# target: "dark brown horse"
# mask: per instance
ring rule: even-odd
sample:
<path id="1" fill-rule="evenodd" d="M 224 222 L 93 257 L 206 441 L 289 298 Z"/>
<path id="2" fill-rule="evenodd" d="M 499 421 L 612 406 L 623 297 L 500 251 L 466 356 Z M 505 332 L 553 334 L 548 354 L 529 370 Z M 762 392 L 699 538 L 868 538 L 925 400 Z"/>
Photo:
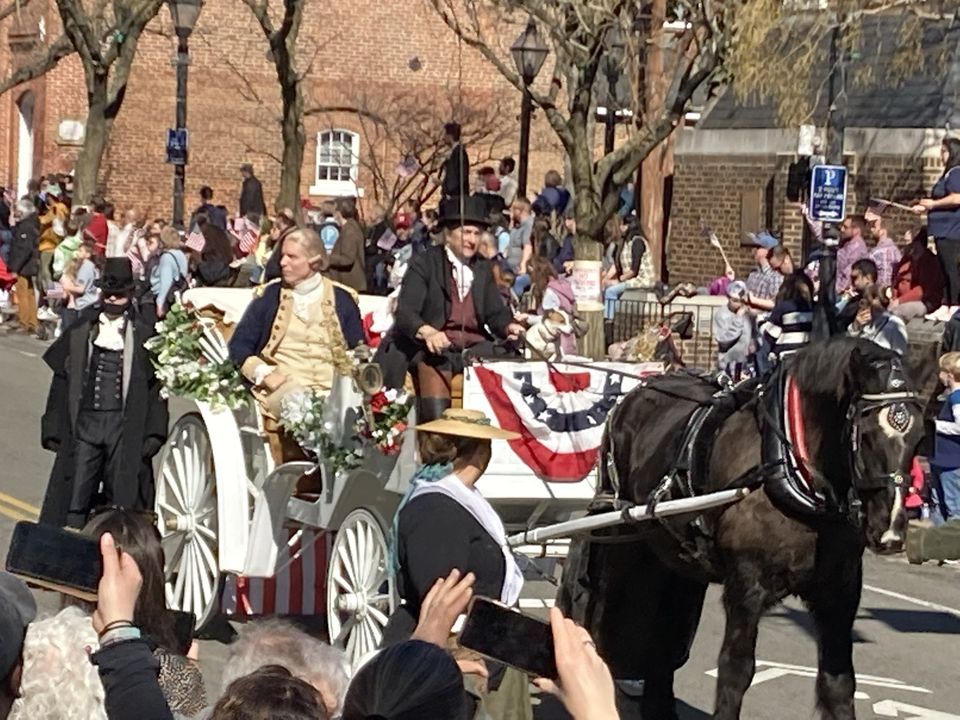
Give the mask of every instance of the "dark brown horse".
<path id="1" fill-rule="evenodd" d="M 754 673 L 758 625 L 762 615 L 787 595 L 799 595 L 807 605 L 818 629 L 819 667 L 816 690 L 822 717 L 837 720 L 854 719 L 854 672 L 852 658 L 852 629 L 862 589 L 862 554 L 865 545 L 877 550 L 896 539 L 901 527 L 902 485 L 909 476 L 910 460 L 923 432 L 921 409 L 906 384 L 897 356 L 866 341 L 842 337 L 810 346 L 793 357 L 788 371 L 799 393 L 805 451 L 802 464 L 823 503 L 822 511 L 806 513 L 786 506 L 762 486 L 737 504 L 706 513 L 692 527 L 690 517 L 619 528 L 606 537 L 575 540 L 566 564 L 559 606 L 588 628 L 617 677 L 644 680 L 644 720 L 674 719 L 673 672 L 687 660 L 708 582 L 722 583 L 726 628 L 719 661 L 714 718 L 735 720 Z M 687 421 L 697 406 L 708 402 L 717 388 L 701 379 L 678 373 L 659 377 L 629 394 L 612 414 L 604 442 L 599 493 L 643 504 L 675 468 Z M 750 391 L 719 426 L 706 430 L 711 437 L 693 463 L 689 486 L 702 493 L 760 479 L 761 441 L 770 414 Z M 676 487 L 688 487 L 681 477 Z"/>

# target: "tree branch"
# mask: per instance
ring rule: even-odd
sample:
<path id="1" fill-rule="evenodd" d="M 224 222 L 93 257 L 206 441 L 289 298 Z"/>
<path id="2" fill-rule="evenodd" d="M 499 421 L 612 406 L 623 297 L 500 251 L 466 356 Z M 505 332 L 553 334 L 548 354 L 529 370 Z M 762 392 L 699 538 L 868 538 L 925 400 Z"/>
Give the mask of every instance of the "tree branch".
<path id="1" fill-rule="evenodd" d="M 0 82 L 0 95 L 20 84 L 41 76 L 53 69 L 61 59 L 70 55 L 74 52 L 74 48 L 69 38 L 62 35 L 55 42 L 48 46 L 45 53 L 26 65 L 20 66 L 7 78 Z"/>
<path id="2" fill-rule="evenodd" d="M 0 9 L 0 21 L 4 20 L 7 17 L 15 13 L 19 15 L 20 11 L 29 4 L 30 0 L 13 0 L 7 7 Z"/>

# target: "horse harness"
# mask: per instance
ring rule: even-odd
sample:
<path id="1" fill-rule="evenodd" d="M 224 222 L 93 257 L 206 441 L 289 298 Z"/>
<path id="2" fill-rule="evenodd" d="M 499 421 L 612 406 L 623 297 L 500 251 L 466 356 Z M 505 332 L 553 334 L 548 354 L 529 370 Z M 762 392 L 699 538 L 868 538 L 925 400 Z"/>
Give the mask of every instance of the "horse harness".
<path id="1" fill-rule="evenodd" d="M 764 486 L 776 504 L 788 512 L 809 518 L 852 517 L 860 512 L 859 492 L 881 489 L 889 485 L 900 490 L 907 479 L 899 469 L 875 475 L 867 475 L 860 454 L 863 418 L 873 412 L 886 410 L 888 424 L 897 431 L 904 432 L 910 420 L 907 404 L 920 404 L 918 395 L 908 389 L 899 360 L 895 360 L 884 392 L 863 394 L 849 405 L 846 416 L 850 445 L 851 488 L 847 498 L 835 507 L 814 487 L 802 430 L 802 419 L 799 415 L 799 393 L 783 366 L 765 382 L 749 379 L 735 385 L 722 375 L 697 375 L 701 380 L 718 386 L 718 390 L 706 399 L 677 397 L 697 404 L 686 423 L 675 460 L 647 500 L 649 512 L 680 546 L 687 559 L 711 573 L 715 571 L 709 550 L 714 531 L 708 516 L 702 513 L 686 524 L 686 532 L 682 532 L 671 519 L 657 516 L 656 507 L 660 501 L 682 497 L 693 497 L 706 489 L 696 485 L 695 477 L 704 477 L 712 450 L 712 442 L 726 420 L 756 397 L 761 428 L 762 462 L 728 484 L 727 488 Z M 610 536 L 592 535 L 591 542 L 605 543 L 632 542 L 641 534 L 640 523 L 629 518 L 626 511 L 634 505 L 620 498 L 621 486 L 614 456 L 614 441 L 609 429 L 619 405 L 607 417 L 607 447 L 602 461 L 614 496 L 598 497 L 591 510 L 604 506 L 624 510 L 625 523 L 634 527 L 633 533 Z M 652 383 L 645 382 L 639 387 L 666 392 Z"/>

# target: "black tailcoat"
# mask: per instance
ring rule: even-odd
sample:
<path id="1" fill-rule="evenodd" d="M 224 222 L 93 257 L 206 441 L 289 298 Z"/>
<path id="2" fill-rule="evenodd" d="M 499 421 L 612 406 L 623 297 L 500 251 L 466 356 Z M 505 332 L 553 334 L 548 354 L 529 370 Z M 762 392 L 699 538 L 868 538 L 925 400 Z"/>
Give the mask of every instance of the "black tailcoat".
<path id="1" fill-rule="evenodd" d="M 101 305 L 97 303 L 81 312 L 78 320 L 51 345 L 42 358 L 54 372 L 44 414 L 41 420 L 41 445 L 57 454 L 47 488 L 40 517 L 42 522 L 61 526 L 65 525 L 72 492 L 74 464 L 74 430 L 79 412 L 93 340 L 98 329 Z M 139 483 L 141 509 L 152 509 L 154 482 L 151 459 L 161 448 L 167 437 L 169 418 L 166 400 L 160 399 L 160 382 L 156 377 L 144 341 L 154 334 L 154 329 L 133 312 L 127 324 L 123 363 L 124 381 L 124 424 L 122 451 L 129 482 Z"/>

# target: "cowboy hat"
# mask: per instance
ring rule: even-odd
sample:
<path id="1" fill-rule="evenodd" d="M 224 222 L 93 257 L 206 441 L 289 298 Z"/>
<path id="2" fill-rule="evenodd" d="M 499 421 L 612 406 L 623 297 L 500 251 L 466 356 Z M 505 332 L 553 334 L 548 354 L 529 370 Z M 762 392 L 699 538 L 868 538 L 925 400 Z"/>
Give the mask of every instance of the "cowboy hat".
<path id="1" fill-rule="evenodd" d="M 514 440 L 522 437 L 517 433 L 507 431 L 493 426 L 489 418 L 481 411 L 461 409 L 447 409 L 440 418 L 416 427 L 417 431 L 481 439 L 496 440 Z"/>

